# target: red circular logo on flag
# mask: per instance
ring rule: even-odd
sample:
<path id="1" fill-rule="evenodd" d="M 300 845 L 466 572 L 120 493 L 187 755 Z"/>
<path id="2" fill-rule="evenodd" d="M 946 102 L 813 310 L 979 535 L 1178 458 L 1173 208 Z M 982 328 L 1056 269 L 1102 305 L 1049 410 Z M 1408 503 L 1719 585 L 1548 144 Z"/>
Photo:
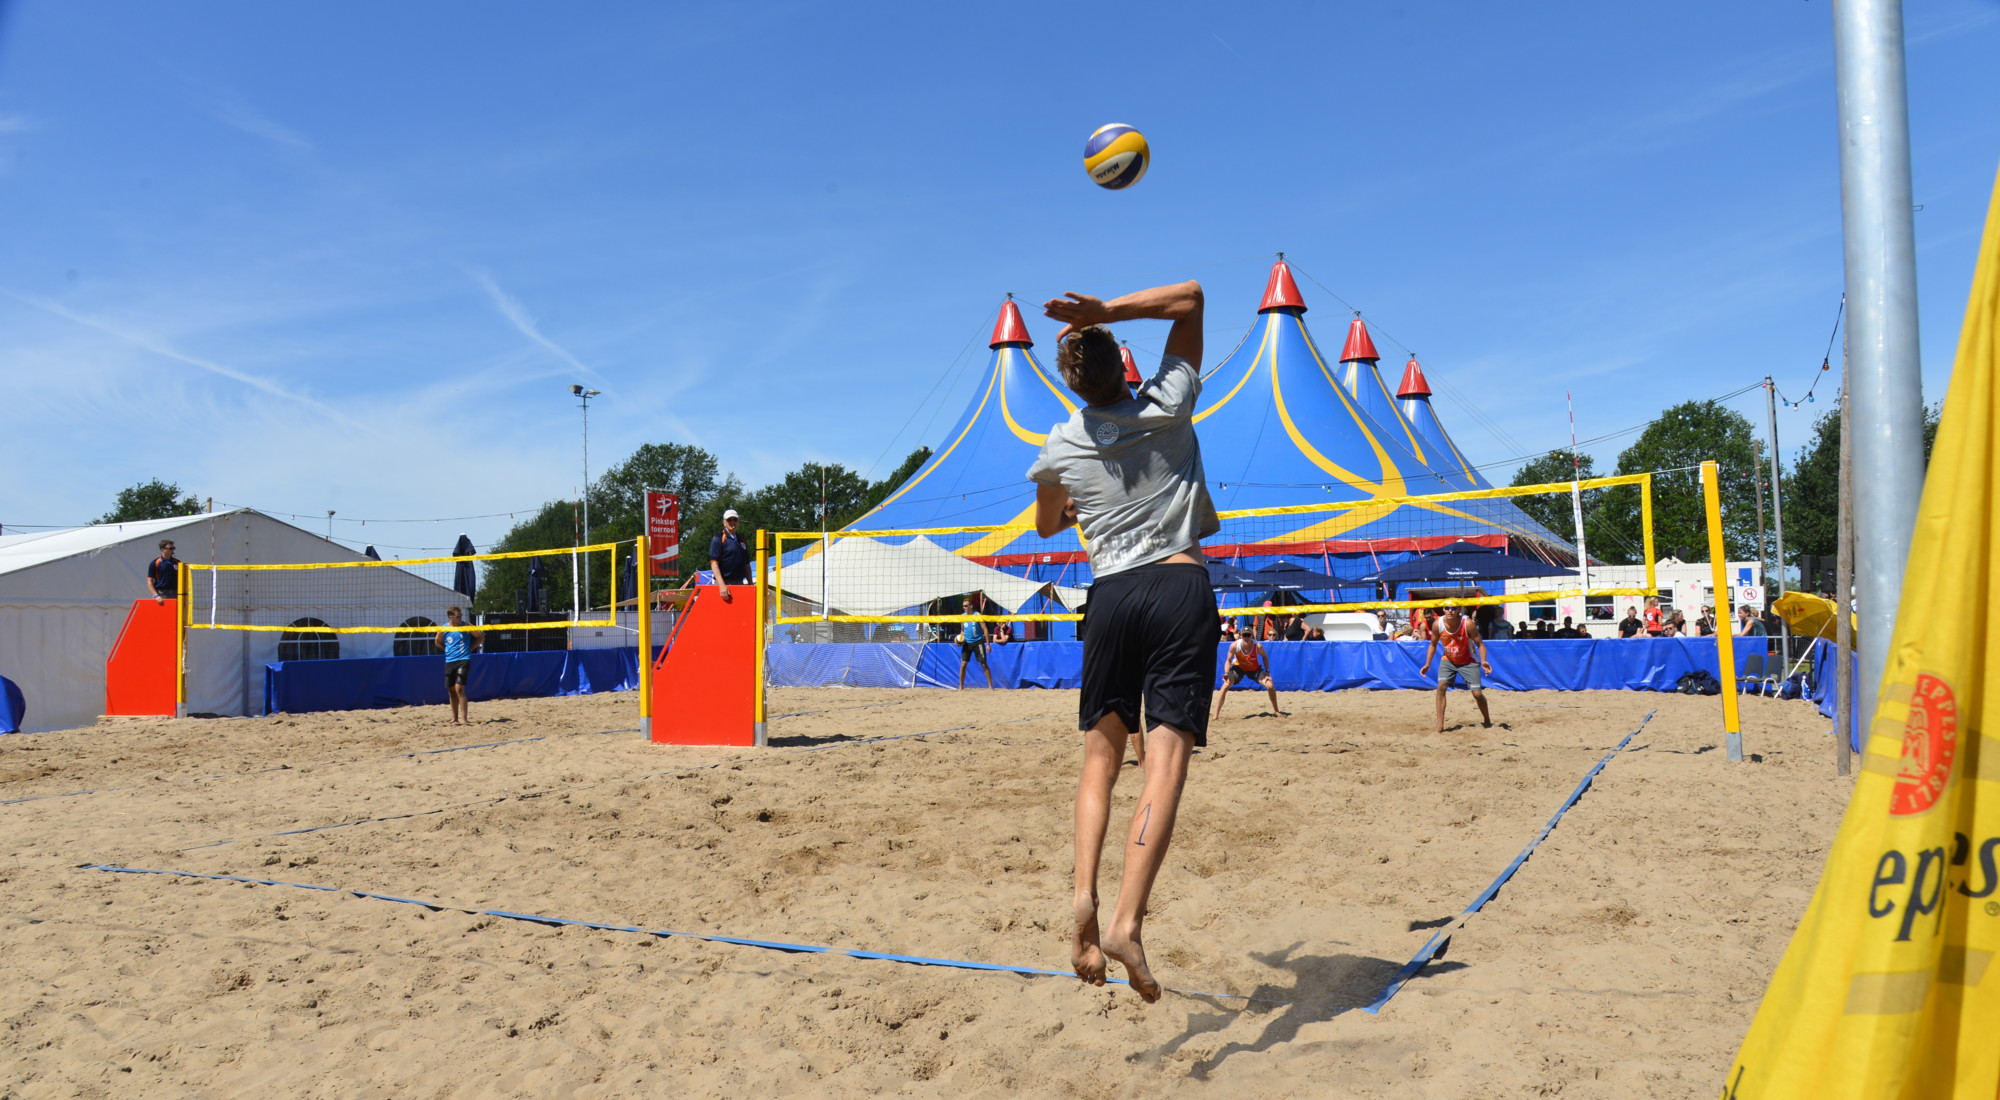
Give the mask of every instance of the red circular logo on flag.
<path id="1" fill-rule="evenodd" d="M 1911 699 L 1906 721 L 1901 762 L 1891 800 L 1890 813 L 1899 816 L 1918 814 L 1931 808 L 1941 796 L 1949 780 L 1958 744 L 1958 714 L 1954 694 L 1944 680 L 1928 674 L 1919 674 Z"/>

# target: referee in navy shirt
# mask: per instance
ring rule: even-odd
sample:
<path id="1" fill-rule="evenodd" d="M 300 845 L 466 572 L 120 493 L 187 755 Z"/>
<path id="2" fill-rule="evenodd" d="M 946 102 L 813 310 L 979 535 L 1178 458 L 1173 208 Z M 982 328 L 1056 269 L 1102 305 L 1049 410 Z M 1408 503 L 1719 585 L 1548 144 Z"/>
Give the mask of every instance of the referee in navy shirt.
<path id="1" fill-rule="evenodd" d="M 162 539 L 158 545 L 160 553 L 147 567 L 147 583 L 158 604 L 162 604 L 167 600 L 176 598 L 177 593 L 179 561 L 174 557 L 175 545 L 172 540 Z"/>
<path id="2" fill-rule="evenodd" d="M 724 530 L 712 538 L 709 550 L 710 564 L 724 601 L 732 601 L 729 584 L 747 584 L 751 582 L 750 570 L 751 553 L 738 533 L 740 518 L 735 509 L 726 509 L 723 516 Z"/>

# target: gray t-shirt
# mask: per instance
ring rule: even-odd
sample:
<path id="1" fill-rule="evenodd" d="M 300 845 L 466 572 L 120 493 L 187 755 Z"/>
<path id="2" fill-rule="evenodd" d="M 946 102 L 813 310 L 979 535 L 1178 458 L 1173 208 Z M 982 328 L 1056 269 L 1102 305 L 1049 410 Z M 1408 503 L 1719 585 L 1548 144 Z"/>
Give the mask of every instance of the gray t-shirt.
<path id="1" fill-rule="evenodd" d="M 1161 560 L 1184 550 L 1201 556 L 1200 540 L 1218 531 L 1221 525 L 1208 492 L 1192 415 L 1202 387 L 1195 367 L 1183 359 L 1169 354 L 1132 398 L 1105 406 L 1078 408 L 1067 421 L 1053 427 L 1027 477 L 1040 484 L 1065 486 L 1076 503 L 1094 574 L 1099 578 Z"/>

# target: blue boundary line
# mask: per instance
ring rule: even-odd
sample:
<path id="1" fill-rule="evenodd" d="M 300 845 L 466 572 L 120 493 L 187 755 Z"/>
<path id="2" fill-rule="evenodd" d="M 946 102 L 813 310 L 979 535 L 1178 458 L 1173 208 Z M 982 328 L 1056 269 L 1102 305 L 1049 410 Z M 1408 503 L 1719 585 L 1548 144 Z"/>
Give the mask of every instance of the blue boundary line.
<path id="1" fill-rule="evenodd" d="M 334 767 L 374 761 L 416 758 L 422 756 L 489 748 L 548 740 L 584 736 L 595 736 L 639 732 L 637 727 L 630 728 L 554 735 L 540 735 L 532 737 L 395 754 L 383 757 L 370 757 L 360 760 L 313 764 L 303 767 Z M 115 787 L 2 800 L 0 806 L 129 790 L 134 788 Z M 245 777 L 300 769 L 291 764 L 245 772 L 186 777 L 171 782 L 195 782 L 219 779 Z"/>
<path id="2" fill-rule="evenodd" d="M 450 911 L 548 926 L 572 926 L 604 931 L 638 934 L 662 938 L 675 937 L 796 954 L 821 954 L 868 960 L 976 971 L 1013 973 L 1031 977 L 1050 976 L 1075 978 L 1073 972 L 1042 968 L 920 956 L 663 929 L 654 929 L 492 909 L 474 909 L 374 892 L 338 887 L 239 876 L 85 863 L 79 869 L 117 873 L 168 876 L 266 886 L 295 888 L 423 907 L 433 912 Z M 1169 989 L 1184 996 L 1284 1004 L 1236 994 Z M 1107 978 L 1107 984 L 1130 985 L 1125 979 Z"/>
<path id="3" fill-rule="evenodd" d="M 424 810 L 340 822 L 224 840 L 176 849 L 182 853 L 269 838 L 300 835 L 360 825 L 400 820 L 501 803 L 510 800 L 523 800 L 573 792 L 619 783 L 688 775 L 742 762 L 740 758 L 693 767 L 597 781 L 569 786 L 511 794 Z M 962 726 L 915 733 L 835 742 L 790 750 L 776 755 L 782 756 L 967 730 L 977 726 Z M 432 751 L 460 751 L 454 749 Z"/>
<path id="4" fill-rule="evenodd" d="M 1515 858 L 1452 922 L 1437 931 L 1409 961 L 1391 979 L 1380 996 L 1362 1009 L 1371 1014 L 1377 1014 L 1403 986 L 1441 953 L 1454 933 L 1473 915 L 1482 909 L 1529 858 L 1541 842 L 1548 837 L 1565 813 L 1582 797 L 1597 775 L 1650 721 L 1658 710 L 1648 712 L 1635 730 L 1629 733 L 1586 774 L 1553 815 Z"/>

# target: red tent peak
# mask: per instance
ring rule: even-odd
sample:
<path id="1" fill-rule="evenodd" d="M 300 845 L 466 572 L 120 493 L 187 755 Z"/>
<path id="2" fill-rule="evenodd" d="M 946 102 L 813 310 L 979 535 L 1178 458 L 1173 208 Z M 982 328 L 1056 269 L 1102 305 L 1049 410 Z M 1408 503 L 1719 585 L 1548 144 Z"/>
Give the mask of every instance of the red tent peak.
<path id="1" fill-rule="evenodd" d="M 1138 370 L 1135 358 L 1129 347 L 1121 343 L 1120 350 L 1125 370 L 1125 381 L 1128 385 L 1135 386 L 1143 383 L 1144 379 Z"/>
<path id="2" fill-rule="evenodd" d="M 1398 398 L 1420 397 L 1428 399 L 1432 392 L 1428 385 L 1424 374 L 1416 358 L 1413 356 L 1408 362 L 1398 390 Z"/>
<path id="3" fill-rule="evenodd" d="M 1341 362 L 1356 360 L 1378 361 L 1380 356 L 1372 342 L 1364 322 L 1358 314 L 1350 324 L 1345 344 L 1340 357 Z"/>
<path id="4" fill-rule="evenodd" d="M 997 348 L 1009 344 L 1032 346 L 1032 341 L 1028 334 L 1021 314 L 1017 304 L 1010 296 L 1003 304 L 989 343 L 989 348 Z"/>
<path id="5" fill-rule="evenodd" d="M 1263 299 L 1258 309 L 1260 313 L 1276 308 L 1294 308 L 1303 313 L 1307 308 L 1299 291 L 1288 265 L 1281 256 L 1274 264 Z"/>

